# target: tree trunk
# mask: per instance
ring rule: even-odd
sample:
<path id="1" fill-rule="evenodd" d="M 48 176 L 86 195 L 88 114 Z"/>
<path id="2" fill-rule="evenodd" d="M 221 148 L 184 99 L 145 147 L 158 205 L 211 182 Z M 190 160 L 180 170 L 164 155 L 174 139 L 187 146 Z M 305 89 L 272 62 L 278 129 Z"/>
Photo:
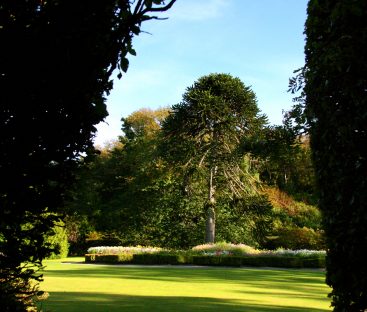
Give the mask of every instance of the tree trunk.
<path id="1" fill-rule="evenodd" d="M 206 205 L 206 229 L 205 242 L 208 243 L 214 243 L 215 241 L 215 203 L 216 205 L 214 194 L 215 193 L 214 178 L 216 170 L 216 168 L 211 168 L 210 170 L 210 174 L 208 186 L 208 201 Z"/>

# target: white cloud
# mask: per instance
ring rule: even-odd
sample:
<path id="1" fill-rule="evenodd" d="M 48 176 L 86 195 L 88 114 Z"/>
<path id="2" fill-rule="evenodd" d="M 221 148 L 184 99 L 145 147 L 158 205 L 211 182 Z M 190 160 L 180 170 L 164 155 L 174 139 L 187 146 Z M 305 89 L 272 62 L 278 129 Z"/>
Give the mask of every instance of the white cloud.
<path id="1" fill-rule="evenodd" d="M 187 21 L 199 21 L 216 18 L 222 15 L 224 9 L 230 5 L 231 0 L 181 0 L 176 2 L 171 10 L 170 18 Z"/>

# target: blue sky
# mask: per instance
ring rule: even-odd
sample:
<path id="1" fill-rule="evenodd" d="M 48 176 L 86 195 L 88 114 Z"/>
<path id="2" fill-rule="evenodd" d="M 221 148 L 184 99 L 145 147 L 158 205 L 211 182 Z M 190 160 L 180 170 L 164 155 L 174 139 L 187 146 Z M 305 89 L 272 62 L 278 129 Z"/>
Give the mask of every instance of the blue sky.
<path id="1" fill-rule="evenodd" d="M 227 73 L 239 78 L 256 93 L 259 109 L 268 116 L 270 124 L 282 124 L 282 110 L 288 110 L 292 105 L 292 95 L 287 92 L 288 80 L 296 69 L 304 65 L 304 37 L 303 33 L 306 14 L 307 0 L 178 0 L 172 9 L 160 16 L 168 17 L 168 20 L 144 22 L 141 29 L 149 33 L 142 33 L 133 39 L 133 44 L 138 56 L 129 56 L 130 66 L 128 71 L 121 80 L 115 79 L 114 88 L 106 102 L 109 115 L 104 122 L 97 126 L 98 132 L 94 144 L 101 145 L 118 137 L 122 132 L 120 119 L 141 108 L 149 108 L 154 109 L 175 104 L 181 101 L 182 95 L 188 86 L 192 85 L 199 77 L 212 73 Z"/>

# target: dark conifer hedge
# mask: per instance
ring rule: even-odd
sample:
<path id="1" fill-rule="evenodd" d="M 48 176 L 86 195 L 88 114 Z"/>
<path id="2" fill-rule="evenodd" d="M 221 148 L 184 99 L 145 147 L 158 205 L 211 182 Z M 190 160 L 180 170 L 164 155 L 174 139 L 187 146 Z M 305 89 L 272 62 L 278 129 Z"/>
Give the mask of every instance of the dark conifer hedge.
<path id="1" fill-rule="evenodd" d="M 306 88 L 306 113 L 311 132 L 311 142 L 320 191 L 320 207 L 322 211 L 328 246 L 327 275 L 327 282 L 333 289 L 331 295 L 335 311 L 364 311 L 367 307 L 367 262 L 365 256 L 365 251 L 367 244 L 367 211 L 366 207 L 367 195 L 367 169 L 366 165 L 367 125 L 367 0 L 310 0 L 308 7 L 308 18 L 306 24 Z"/>

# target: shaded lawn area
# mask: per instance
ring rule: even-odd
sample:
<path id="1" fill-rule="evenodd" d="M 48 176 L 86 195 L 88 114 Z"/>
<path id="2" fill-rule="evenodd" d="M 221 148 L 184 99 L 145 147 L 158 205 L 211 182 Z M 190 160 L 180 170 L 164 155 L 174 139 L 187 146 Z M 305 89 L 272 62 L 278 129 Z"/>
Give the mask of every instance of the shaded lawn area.
<path id="1" fill-rule="evenodd" d="M 42 303 L 42 308 L 46 311 L 93 311 L 97 312 L 132 311 L 142 312 L 163 311 L 198 311 L 203 312 L 226 311 L 256 311 L 332 311 L 329 307 L 331 301 L 326 297 L 330 291 L 325 282 L 325 274 L 322 270 L 241 268 L 198 267 L 155 266 L 125 266 L 82 264 L 78 263 L 82 258 L 68 258 L 70 259 L 45 261 L 46 269 L 44 273 L 45 280 L 40 287 L 49 292 L 50 296 L 48 300 Z"/>

